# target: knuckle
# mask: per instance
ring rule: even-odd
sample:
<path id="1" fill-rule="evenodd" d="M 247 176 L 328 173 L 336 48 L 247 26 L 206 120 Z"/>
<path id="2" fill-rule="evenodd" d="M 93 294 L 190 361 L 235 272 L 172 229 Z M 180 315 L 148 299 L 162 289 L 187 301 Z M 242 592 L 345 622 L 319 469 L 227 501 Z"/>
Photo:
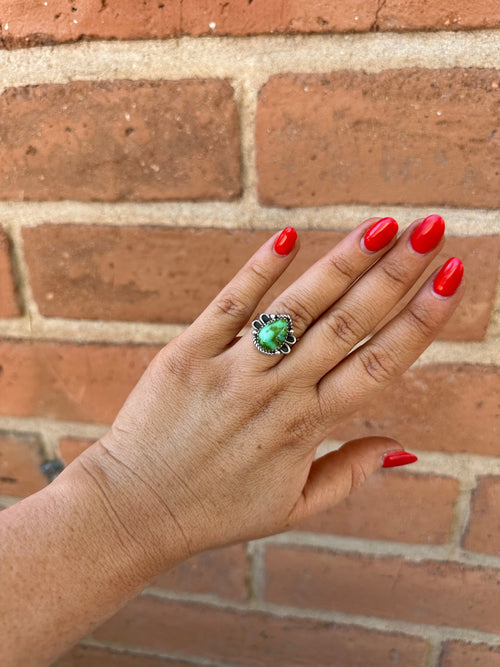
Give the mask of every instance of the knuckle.
<path id="1" fill-rule="evenodd" d="M 403 265 L 387 259 L 380 264 L 381 268 L 386 278 L 388 278 L 389 282 L 397 288 L 407 287 L 409 280 L 408 270 Z"/>
<path id="2" fill-rule="evenodd" d="M 365 483 L 368 477 L 364 467 L 359 461 L 353 461 L 350 466 L 351 477 L 350 486 L 350 492 L 354 491 Z"/>
<path id="3" fill-rule="evenodd" d="M 433 337 L 435 333 L 436 328 L 432 321 L 431 315 L 426 308 L 421 305 L 413 304 L 407 308 L 406 315 L 409 320 L 411 325 L 421 334 L 426 338 Z"/>
<path id="4" fill-rule="evenodd" d="M 314 319 L 312 312 L 309 306 L 305 306 L 306 300 L 298 296 L 293 296 L 287 297 L 286 302 L 279 312 L 288 313 L 292 319 L 294 331 L 305 331 Z"/>
<path id="5" fill-rule="evenodd" d="M 227 292 L 218 296 L 214 302 L 215 311 L 225 316 L 229 316 L 238 321 L 249 318 L 253 311 L 252 304 L 243 297 L 235 292 Z"/>
<path id="6" fill-rule="evenodd" d="M 299 444 L 305 440 L 309 440 L 315 432 L 317 430 L 319 421 L 317 412 L 310 408 L 299 411 L 287 421 L 287 425 L 286 429 L 288 441 L 294 444 Z"/>
<path id="7" fill-rule="evenodd" d="M 193 352 L 186 348 L 178 340 L 172 341 L 161 349 L 153 360 L 160 377 L 163 378 L 169 376 L 174 378 L 185 386 L 189 386 L 192 382 L 197 372 L 200 365 L 200 360 L 194 357 Z"/>
<path id="8" fill-rule="evenodd" d="M 392 379 L 398 374 L 396 362 L 394 357 L 394 353 L 390 353 L 382 347 L 377 347 L 371 345 L 359 351 L 359 359 L 365 372 L 378 384 L 385 384 Z"/>
<path id="9" fill-rule="evenodd" d="M 333 268 L 334 272 L 350 283 L 357 279 L 360 273 L 358 269 L 347 259 L 342 255 L 334 254 L 329 257 L 326 260 L 331 268 Z"/>
<path id="10" fill-rule="evenodd" d="M 360 340 L 365 336 L 365 328 L 358 318 L 348 311 L 339 309 L 333 312 L 331 316 L 326 319 L 325 323 L 333 340 L 339 338 L 350 347 L 354 346 Z"/>
<path id="11" fill-rule="evenodd" d="M 256 278 L 259 283 L 266 285 L 270 282 L 269 273 L 265 266 L 255 260 L 248 265 L 248 270 L 252 275 L 252 277 Z"/>

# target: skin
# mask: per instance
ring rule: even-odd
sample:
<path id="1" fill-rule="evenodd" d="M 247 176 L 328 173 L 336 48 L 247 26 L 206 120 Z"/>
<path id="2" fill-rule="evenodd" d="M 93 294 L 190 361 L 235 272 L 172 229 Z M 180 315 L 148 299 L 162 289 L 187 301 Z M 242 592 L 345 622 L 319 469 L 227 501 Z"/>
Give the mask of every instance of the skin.
<path id="1" fill-rule="evenodd" d="M 266 308 L 267 313 L 289 313 L 298 341 L 289 355 L 264 355 L 255 350 L 249 330 L 239 336 L 263 296 L 299 252 L 300 240 L 287 257 L 274 253 L 275 233 L 254 255 L 189 328 L 158 352 L 129 396 L 108 432 L 61 473 L 48 487 L 0 514 L 0 642 L 4 667 L 48 665 L 115 612 L 161 573 L 200 551 L 290 530 L 300 521 L 339 502 L 381 466 L 384 454 L 404 448 L 389 438 L 372 437 L 354 441 L 315 461 L 316 450 L 331 428 L 402 373 L 419 357 L 454 311 L 464 291 L 464 281 L 453 296 L 445 298 L 432 292 L 432 276 L 407 306 L 382 329 L 380 323 L 418 279 L 443 245 L 422 256 L 413 250 L 408 241 L 419 220 L 379 252 L 368 252 L 361 239 L 376 218 L 367 220 L 330 251 Z"/>

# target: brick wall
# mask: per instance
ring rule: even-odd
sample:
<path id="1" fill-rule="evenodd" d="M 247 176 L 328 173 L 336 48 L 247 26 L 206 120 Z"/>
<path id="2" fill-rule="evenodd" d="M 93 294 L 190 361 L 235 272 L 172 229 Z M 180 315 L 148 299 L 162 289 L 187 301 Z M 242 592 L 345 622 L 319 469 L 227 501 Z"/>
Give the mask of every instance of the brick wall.
<path id="1" fill-rule="evenodd" d="M 153 667 L 181 665 L 419 667 L 500 666 L 500 290 L 498 284 L 500 177 L 500 4 L 494 0 L 463 1 L 347 0 L 342 3 L 265 0 L 167 0 L 139 3 L 128 0 L 2 0 L 0 16 L 0 508 L 49 484 L 60 460 L 67 463 L 103 433 L 156 351 L 189 324 L 271 231 L 293 224 L 302 236 L 302 252 L 272 293 L 279 291 L 366 216 L 393 215 L 404 227 L 417 217 L 439 211 L 447 221 L 448 241 L 442 257 L 458 254 L 465 260 L 468 294 L 445 330 L 414 367 L 379 400 L 336 427 L 321 452 L 346 439 L 371 432 L 396 436 L 420 458 L 408 471 L 381 471 L 341 505 L 306 522 L 295 532 L 198 556 L 165 575 L 56 664 L 62 667 Z"/>

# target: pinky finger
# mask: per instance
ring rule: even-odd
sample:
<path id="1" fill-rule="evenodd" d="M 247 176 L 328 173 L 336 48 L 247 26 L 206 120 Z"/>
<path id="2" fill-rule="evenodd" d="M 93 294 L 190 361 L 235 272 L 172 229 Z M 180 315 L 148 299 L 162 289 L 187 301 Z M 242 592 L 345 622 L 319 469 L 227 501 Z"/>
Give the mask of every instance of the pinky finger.
<path id="1" fill-rule="evenodd" d="M 407 370 L 433 341 L 440 330 L 453 313 L 463 295 L 465 285 L 462 280 L 463 266 L 459 258 L 450 258 L 441 269 L 428 280 L 408 305 L 365 344 L 356 349 L 337 366 L 322 378 L 318 385 L 318 398 L 323 405 L 326 414 L 352 412 L 365 402 L 370 396 L 384 387 Z"/>

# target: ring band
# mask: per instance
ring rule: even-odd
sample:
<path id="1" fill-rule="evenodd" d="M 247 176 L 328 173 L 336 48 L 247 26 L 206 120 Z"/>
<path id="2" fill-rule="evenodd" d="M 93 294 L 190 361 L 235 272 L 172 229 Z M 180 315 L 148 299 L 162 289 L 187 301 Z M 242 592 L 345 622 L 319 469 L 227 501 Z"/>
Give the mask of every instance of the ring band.
<path id="1" fill-rule="evenodd" d="M 259 351 L 265 354 L 287 354 L 291 351 L 291 347 L 297 340 L 294 335 L 292 321 L 290 316 L 286 314 L 271 314 L 263 313 L 257 319 L 252 322 L 253 331 L 252 332 L 254 344 Z"/>

